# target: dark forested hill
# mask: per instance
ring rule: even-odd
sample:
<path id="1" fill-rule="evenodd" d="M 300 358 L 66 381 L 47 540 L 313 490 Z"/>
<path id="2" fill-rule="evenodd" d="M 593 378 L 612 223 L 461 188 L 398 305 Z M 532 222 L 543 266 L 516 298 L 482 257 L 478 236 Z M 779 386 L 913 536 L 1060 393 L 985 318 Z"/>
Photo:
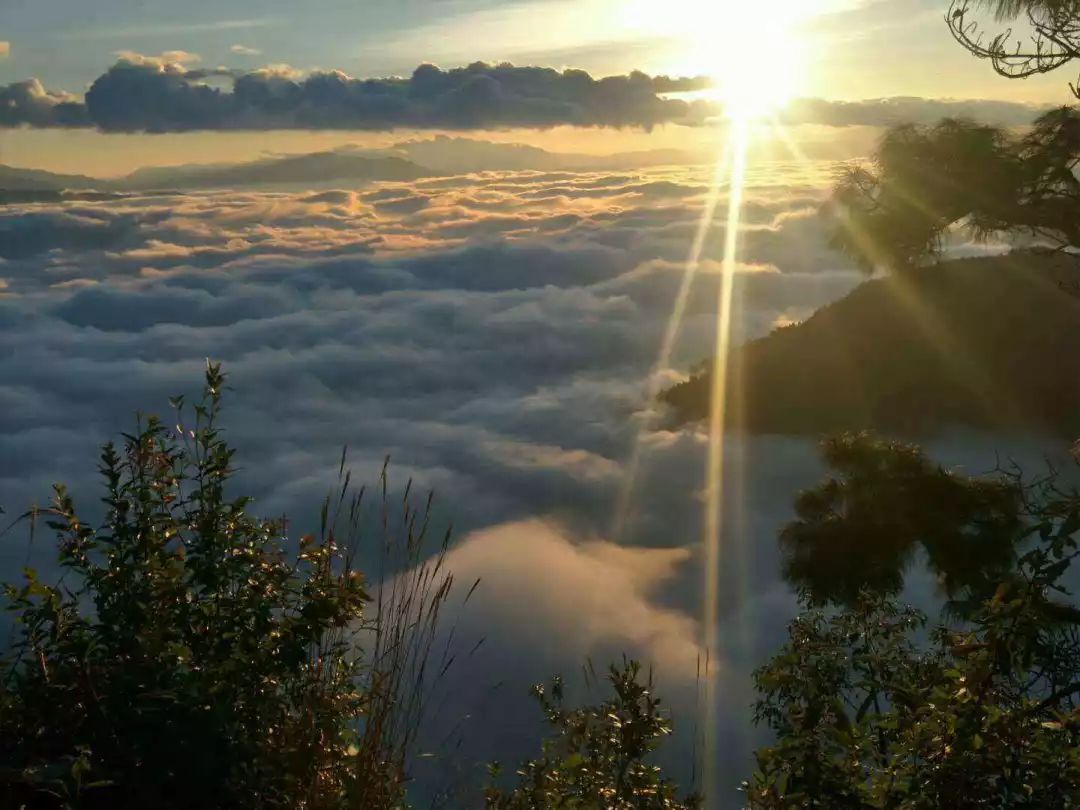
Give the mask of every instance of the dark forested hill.
<path id="1" fill-rule="evenodd" d="M 1080 436 L 1080 258 L 1016 253 L 1007 256 L 952 261 L 866 282 L 845 298 L 818 311 L 805 322 L 776 331 L 733 351 L 729 383 L 731 422 L 755 432 L 802 433 L 863 429 L 922 434 L 953 425 L 1012 430 L 1040 430 Z M 703 372 L 661 394 L 682 420 L 703 419 L 709 411 L 710 374 Z"/>

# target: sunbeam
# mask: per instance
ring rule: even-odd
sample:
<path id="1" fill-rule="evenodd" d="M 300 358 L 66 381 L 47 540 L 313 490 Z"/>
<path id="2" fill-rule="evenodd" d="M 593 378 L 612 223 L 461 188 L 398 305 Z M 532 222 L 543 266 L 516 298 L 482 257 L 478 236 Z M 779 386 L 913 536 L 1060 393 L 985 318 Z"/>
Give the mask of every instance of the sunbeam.
<path id="1" fill-rule="evenodd" d="M 727 411 L 728 356 L 731 343 L 734 285 L 738 254 L 738 236 L 747 163 L 750 122 L 745 116 L 732 119 L 729 135 L 730 175 L 721 283 L 718 298 L 706 473 L 706 490 L 703 540 L 705 579 L 703 611 L 704 644 L 709 664 L 705 677 L 705 714 L 704 765 L 702 771 L 704 797 L 708 808 L 718 807 L 717 750 L 717 669 L 719 638 L 719 590 L 722 541 L 721 533 L 724 504 L 724 445 Z"/>
<path id="2" fill-rule="evenodd" d="M 716 163 L 710 188 L 685 265 L 681 280 L 665 330 L 657 357 L 648 379 L 647 388 L 647 408 L 655 403 L 662 388 L 661 373 L 669 367 L 671 357 L 682 323 L 693 282 L 696 276 L 726 181 L 731 149 L 730 138 L 725 140 Z M 631 455 L 616 504 L 610 535 L 615 542 L 621 539 L 629 513 L 630 505 L 639 471 L 644 439 L 651 428 L 647 421 L 642 421 L 636 434 Z"/>

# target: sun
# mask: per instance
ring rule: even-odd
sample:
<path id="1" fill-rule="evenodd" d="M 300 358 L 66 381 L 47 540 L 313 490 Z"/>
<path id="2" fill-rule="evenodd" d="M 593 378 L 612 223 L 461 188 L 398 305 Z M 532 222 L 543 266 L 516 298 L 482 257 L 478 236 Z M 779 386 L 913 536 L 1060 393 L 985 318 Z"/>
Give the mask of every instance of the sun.
<path id="1" fill-rule="evenodd" d="M 668 44 L 664 48 L 668 71 L 682 75 L 705 75 L 713 78 L 714 86 L 709 94 L 721 102 L 729 118 L 757 119 L 773 114 L 804 90 L 807 45 L 800 29 L 812 15 L 816 4 L 810 0 L 631 0 L 625 7 L 628 21 L 636 29 Z"/>

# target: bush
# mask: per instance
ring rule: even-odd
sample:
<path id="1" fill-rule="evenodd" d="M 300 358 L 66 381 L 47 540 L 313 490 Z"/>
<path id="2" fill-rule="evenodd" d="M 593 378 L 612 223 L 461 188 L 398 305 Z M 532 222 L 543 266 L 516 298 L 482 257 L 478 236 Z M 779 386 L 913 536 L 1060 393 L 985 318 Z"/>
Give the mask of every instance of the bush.
<path id="1" fill-rule="evenodd" d="M 925 635 L 926 616 L 893 600 L 888 590 L 866 590 L 842 611 L 810 607 L 791 624 L 788 644 L 754 676 L 760 696 L 755 719 L 776 733 L 776 743 L 757 752 L 758 770 L 745 786 L 751 808 L 1071 808 L 1080 806 L 1080 611 L 1063 583 L 1079 552 L 1080 494 L 1061 491 L 1052 479 L 1031 485 L 1012 482 L 1023 498 L 1025 523 L 1016 529 L 1014 565 L 1006 570 L 996 569 L 995 587 L 969 589 L 969 602 Z M 942 504 L 925 496 L 910 506 L 930 518 Z M 876 535 L 866 534 L 863 541 L 874 544 Z"/>
<path id="2" fill-rule="evenodd" d="M 680 800 L 677 785 L 663 777 L 660 768 L 647 760 L 673 728 L 660 709 L 661 700 L 653 695 L 651 677 L 643 682 L 639 663 L 625 660 L 621 668 L 612 665 L 608 676 L 614 696 L 598 705 L 571 710 L 564 709 L 562 680 L 554 679 L 549 690 L 538 684 L 533 691 L 554 733 L 544 742 L 542 757 L 525 763 L 517 772 L 518 786 L 508 793 L 494 786 L 487 791 L 487 806 L 492 810 L 542 810 L 546 808 L 604 808 L 608 810 L 686 810 L 700 806 L 695 796 Z M 499 768 L 495 765 L 492 776 L 498 778 Z"/>
<path id="3" fill-rule="evenodd" d="M 265 520 L 248 514 L 249 500 L 228 495 L 235 455 L 218 427 L 224 378 L 218 366 L 208 364 L 204 397 L 192 409 L 176 399 L 177 427 L 169 428 L 155 417 L 141 420 L 119 448 L 106 444 L 101 459 L 106 517 L 98 529 L 83 521 L 62 485 L 44 516 L 56 536 L 61 578 L 50 585 L 29 569 L 21 585 L 8 585 L 3 592 L 18 629 L 0 683 L 0 800 L 33 806 L 383 808 L 403 805 L 408 760 L 433 674 L 427 664 L 441 606 L 451 587 L 450 577 L 439 572 L 447 541 L 430 561 L 421 560 L 427 517 L 405 504 L 397 564 L 410 575 L 370 588 L 356 566 L 362 494 L 352 495 L 343 461 L 341 494 L 324 502 L 320 532 L 290 540 L 285 519 Z"/>

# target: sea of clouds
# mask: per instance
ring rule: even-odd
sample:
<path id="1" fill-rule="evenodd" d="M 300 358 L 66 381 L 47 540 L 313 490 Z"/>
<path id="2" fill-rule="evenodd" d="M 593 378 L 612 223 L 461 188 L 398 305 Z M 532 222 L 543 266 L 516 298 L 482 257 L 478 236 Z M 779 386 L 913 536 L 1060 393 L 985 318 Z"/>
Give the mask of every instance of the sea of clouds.
<path id="1" fill-rule="evenodd" d="M 599 668 L 625 653 L 651 662 L 681 725 L 667 759 L 681 780 L 690 778 L 700 663 L 700 539 L 705 438 L 699 427 L 673 428 L 648 395 L 711 353 L 724 228 L 713 227 L 673 355 L 662 369 L 654 366 L 711 182 L 707 166 L 630 172 L 493 172 L 337 189 L 137 194 L 70 194 L 61 201 L 0 207 L 0 502 L 10 515 L 47 499 L 52 482 L 64 480 L 88 513 L 96 509 L 95 466 L 100 443 L 131 426 L 136 410 L 168 413 L 168 396 L 198 392 L 206 357 L 222 362 L 230 378 L 224 425 L 239 451 L 237 487 L 256 496 L 256 511 L 290 515 L 298 532 L 314 529 L 319 502 L 334 484 L 343 446 L 358 478 L 373 482 L 388 454 L 393 482 L 435 492 L 436 524 L 453 522 L 457 539 L 449 564 L 462 586 L 483 580 L 468 606 L 454 609 L 461 647 L 483 646 L 461 663 L 433 706 L 439 730 L 456 730 L 467 742 L 449 756 L 432 737 L 421 783 L 456 788 L 483 780 L 483 763 L 497 756 L 510 764 L 536 746 L 536 716 L 524 688 L 558 671 L 574 677 L 589 659 Z M 750 764 L 751 672 L 778 643 L 797 603 L 780 578 L 775 532 L 790 516 L 791 497 L 821 476 L 813 437 L 730 437 L 721 588 L 721 761 L 721 784 L 735 788 Z M 828 164 L 772 164 L 751 170 L 741 231 L 735 336 L 742 340 L 802 318 L 857 286 L 861 276 L 827 247 L 819 207 L 835 168 Z M 48 538 L 38 535 L 31 547 L 21 529 L 2 538 L 0 573 L 9 580 L 25 562 L 48 565 Z M 987 470 L 995 460 L 985 443 L 959 438 L 938 446 L 945 459 Z"/>

